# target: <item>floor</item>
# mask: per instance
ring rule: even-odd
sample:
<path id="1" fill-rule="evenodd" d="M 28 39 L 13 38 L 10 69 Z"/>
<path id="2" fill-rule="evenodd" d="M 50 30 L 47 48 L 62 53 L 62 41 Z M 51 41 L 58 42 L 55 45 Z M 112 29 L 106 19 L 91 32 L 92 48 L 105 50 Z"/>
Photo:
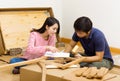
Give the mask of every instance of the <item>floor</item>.
<path id="1" fill-rule="evenodd" d="M 5 68 L 0 70 L 0 74 L 1 78 L 0 76 L 0 81 L 20 81 L 20 77 L 19 74 L 15 75 L 12 74 L 12 69 L 14 68 Z M 0 59 L 2 59 L 9 62 L 9 61 L 11 58 L 20 56 L 21 55 L 14 56 L 6 55 L 2 55 L 1 57 L 0 55 Z M 0 66 L 3 65 L 7 64 L 7 63 L 0 61 Z"/>
<path id="2" fill-rule="evenodd" d="M 6 68 L 1 70 L 0 71 L 0 81 L 20 81 L 20 75 L 19 74 L 13 75 L 11 72 L 13 68 Z M 0 55 L 0 59 L 4 59 L 5 61 L 9 61 L 11 58 L 20 56 L 21 55 L 14 56 L 6 55 L 2 55 L 1 57 Z M 120 67 L 114 67 L 110 72 L 120 75 Z M 1 61 L 0 62 L 0 66 L 3 65 L 7 64 Z M 114 52 L 113 55 L 115 55 Z"/>

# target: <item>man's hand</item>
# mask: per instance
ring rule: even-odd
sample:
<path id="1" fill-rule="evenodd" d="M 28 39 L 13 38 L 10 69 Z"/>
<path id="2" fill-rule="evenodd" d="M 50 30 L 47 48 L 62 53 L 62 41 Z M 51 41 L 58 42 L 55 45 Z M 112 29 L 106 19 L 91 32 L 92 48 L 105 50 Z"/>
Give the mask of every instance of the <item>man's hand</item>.
<path id="1" fill-rule="evenodd" d="M 74 55 L 76 57 L 74 58 L 79 58 L 83 56 L 78 53 Z"/>

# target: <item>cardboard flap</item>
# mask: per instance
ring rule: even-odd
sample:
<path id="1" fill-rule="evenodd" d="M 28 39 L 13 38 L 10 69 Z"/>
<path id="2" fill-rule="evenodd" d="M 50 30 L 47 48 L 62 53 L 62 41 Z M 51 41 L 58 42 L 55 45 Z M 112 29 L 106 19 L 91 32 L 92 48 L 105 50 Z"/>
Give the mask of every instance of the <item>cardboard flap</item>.
<path id="1" fill-rule="evenodd" d="M 4 42 L 5 44 L 5 46 L 6 50 L 12 48 L 22 48 L 27 46 L 29 36 L 30 32 L 33 29 L 31 28 L 35 28 L 37 29 L 41 27 L 47 17 L 52 16 L 53 16 L 53 13 L 51 8 L 6 8 L 8 9 L 4 8 L 6 9 L 0 9 L 0 16 L 1 30 L 0 34 L 2 33 Z"/>

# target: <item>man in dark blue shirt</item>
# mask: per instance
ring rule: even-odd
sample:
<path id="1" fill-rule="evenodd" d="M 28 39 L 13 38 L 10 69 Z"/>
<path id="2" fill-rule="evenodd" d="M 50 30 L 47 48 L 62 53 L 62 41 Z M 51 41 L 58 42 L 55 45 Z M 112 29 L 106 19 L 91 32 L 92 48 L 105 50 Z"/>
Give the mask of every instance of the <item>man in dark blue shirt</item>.
<path id="1" fill-rule="evenodd" d="M 106 39 L 104 35 L 101 31 L 97 29 L 92 27 L 92 21 L 87 17 L 81 17 L 77 19 L 74 24 L 75 33 L 74 33 L 71 41 L 69 46 L 65 49 L 65 52 L 71 52 L 71 51 L 77 43 L 78 42 L 80 42 L 83 48 L 84 48 L 86 59 L 85 59 L 80 63 L 81 67 L 87 66 L 88 67 L 95 67 L 99 68 L 101 67 L 105 67 L 109 69 L 111 69 L 113 66 L 113 61 L 109 47 L 109 46 Z"/>

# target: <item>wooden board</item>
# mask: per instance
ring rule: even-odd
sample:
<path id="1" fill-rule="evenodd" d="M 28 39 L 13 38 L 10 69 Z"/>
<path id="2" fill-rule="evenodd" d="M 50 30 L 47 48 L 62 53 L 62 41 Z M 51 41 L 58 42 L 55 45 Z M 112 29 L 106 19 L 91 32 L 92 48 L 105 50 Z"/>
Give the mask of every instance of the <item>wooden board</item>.
<path id="1" fill-rule="evenodd" d="M 0 19 L 1 31 L 3 32 L 1 32 L 3 36 L 3 40 L 5 45 L 5 49 L 8 50 L 11 48 L 18 48 L 18 47 L 22 48 L 27 46 L 29 36 L 30 32 L 31 29 L 32 31 L 32 28 L 40 28 L 44 22 L 47 17 L 52 16 L 53 16 L 53 13 L 51 8 L 7 8 L 3 9 L 0 9 Z"/>
<path id="2" fill-rule="evenodd" d="M 1 27 L 0 29 L 0 55 L 4 54 L 5 52 L 5 48 L 3 39 L 1 31 Z"/>

